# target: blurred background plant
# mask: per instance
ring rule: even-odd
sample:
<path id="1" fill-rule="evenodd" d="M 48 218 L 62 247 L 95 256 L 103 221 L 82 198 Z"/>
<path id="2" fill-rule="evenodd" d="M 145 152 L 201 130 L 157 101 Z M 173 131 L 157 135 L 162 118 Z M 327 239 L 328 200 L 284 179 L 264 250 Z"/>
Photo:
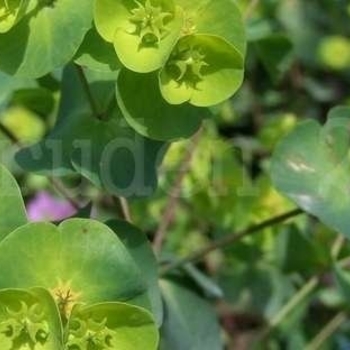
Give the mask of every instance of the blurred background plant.
<path id="1" fill-rule="evenodd" d="M 205 122 L 200 132 L 191 140 L 176 142 L 170 146 L 160 170 L 159 188 L 151 198 L 128 201 L 128 212 L 134 224 L 143 229 L 157 244 L 156 249 L 162 250 L 161 261 L 170 262 L 177 257 L 186 257 L 209 246 L 210 252 L 182 265 L 182 269 L 167 271 L 174 278 L 184 277 L 188 283 L 197 285 L 198 293 L 211 298 L 220 317 L 221 331 L 227 349 L 241 350 L 258 348 L 275 349 L 350 349 L 350 323 L 346 313 L 349 306 L 350 277 L 345 269 L 334 273 L 332 260 L 336 257 L 343 260 L 342 268 L 347 268 L 346 258 L 350 253 L 350 244 L 337 239 L 337 234 L 310 216 L 300 215 L 287 221 L 279 222 L 217 249 L 210 249 L 214 242 L 246 228 L 295 209 L 295 205 L 273 189 L 269 175 L 269 166 L 272 152 L 280 139 L 294 128 L 299 121 L 309 118 L 323 122 L 330 108 L 340 104 L 350 106 L 350 3 L 346 0 L 237 0 L 247 18 L 248 56 L 244 86 L 234 98 L 212 109 L 215 118 Z M 47 134 L 55 121 L 59 97 L 60 71 L 35 81 L 14 79 L 0 73 L 0 149 L 2 160 L 16 175 L 26 199 L 30 219 L 58 221 L 75 213 L 74 203 L 86 209 L 83 215 L 92 215 L 102 221 L 116 216 L 113 200 L 78 176 L 67 176 L 62 179 L 64 186 L 47 178 L 22 172 L 13 161 L 13 154 L 19 145 L 33 143 Z"/>

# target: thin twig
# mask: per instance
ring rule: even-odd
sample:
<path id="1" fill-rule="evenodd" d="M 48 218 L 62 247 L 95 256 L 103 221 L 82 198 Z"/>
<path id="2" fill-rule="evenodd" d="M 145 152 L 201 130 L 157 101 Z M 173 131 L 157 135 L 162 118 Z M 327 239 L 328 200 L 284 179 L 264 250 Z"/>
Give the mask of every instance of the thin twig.
<path id="1" fill-rule="evenodd" d="M 81 209 L 80 204 L 80 203 L 73 198 L 68 190 L 61 181 L 56 178 L 49 176 L 48 175 L 48 180 L 51 185 L 53 188 L 55 190 L 72 205 L 73 208 L 78 211 Z"/>
<path id="2" fill-rule="evenodd" d="M 343 323 L 347 320 L 347 316 L 346 312 L 342 311 L 338 313 L 337 313 L 334 318 L 331 319 L 321 330 L 314 338 L 306 347 L 305 350 L 318 350 L 323 344 L 324 346 L 325 341 L 331 337 Z"/>
<path id="3" fill-rule="evenodd" d="M 1 121 L 0 124 L 0 131 L 7 137 L 8 137 L 11 142 L 16 145 L 19 145 L 19 141 L 17 137 L 13 134 L 11 130 L 9 130 Z"/>
<path id="4" fill-rule="evenodd" d="M 130 207 L 127 200 L 123 197 L 113 196 L 113 201 L 117 208 L 120 213 L 120 216 L 126 221 L 130 223 L 132 223 L 132 219 Z"/>
<path id="5" fill-rule="evenodd" d="M 78 73 L 80 80 L 86 96 L 89 102 L 91 110 L 93 114 L 97 119 L 101 120 L 102 116 L 99 112 L 99 111 L 98 107 L 91 90 L 87 79 L 83 69 L 80 65 L 76 64 L 75 65 L 76 69 Z"/>
<path id="6" fill-rule="evenodd" d="M 319 283 L 319 276 L 314 276 L 309 279 L 297 293 L 293 295 L 293 296 L 282 308 L 269 322 L 267 326 L 261 331 L 257 338 L 257 342 L 263 341 L 270 333 L 273 330 L 279 325 L 280 325 L 283 320 L 302 302 L 313 292 L 315 291 Z"/>
<path id="7" fill-rule="evenodd" d="M 236 242 L 241 240 L 246 237 L 257 233 L 261 231 L 266 228 L 270 227 L 283 222 L 289 219 L 298 216 L 304 212 L 300 209 L 296 209 L 272 218 L 271 218 L 256 225 L 251 226 L 243 230 L 227 235 L 222 238 L 212 242 L 212 243 L 205 247 L 182 259 L 176 261 L 166 266 L 162 269 L 161 274 L 164 274 L 172 270 L 182 266 L 190 262 L 195 262 L 201 259 L 208 254 L 220 248 L 224 248 L 231 245 Z"/>
<path id="8" fill-rule="evenodd" d="M 153 246 L 155 253 L 159 254 L 162 248 L 168 227 L 170 226 L 174 218 L 175 212 L 179 201 L 182 188 L 182 184 L 184 179 L 190 168 L 192 159 L 195 151 L 198 145 L 198 143 L 202 134 L 202 129 L 200 129 L 193 137 L 191 140 L 190 146 L 185 155 L 182 161 L 178 175 L 175 180 L 166 206 L 161 221 L 157 230 L 154 237 Z"/>
<path id="9" fill-rule="evenodd" d="M 282 308 L 269 322 L 267 326 L 260 332 L 257 338 L 257 342 L 265 340 L 267 336 L 271 333 L 271 331 L 281 324 L 284 319 L 302 302 L 312 293 L 315 291 L 319 284 L 322 273 L 321 273 L 310 278 L 298 292 L 292 296 L 292 297 Z M 343 243 L 343 241 L 340 245 L 341 240 L 338 235 L 332 246 L 331 251 L 337 251 Z M 339 262 L 341 265 L 342 261 Z"/>

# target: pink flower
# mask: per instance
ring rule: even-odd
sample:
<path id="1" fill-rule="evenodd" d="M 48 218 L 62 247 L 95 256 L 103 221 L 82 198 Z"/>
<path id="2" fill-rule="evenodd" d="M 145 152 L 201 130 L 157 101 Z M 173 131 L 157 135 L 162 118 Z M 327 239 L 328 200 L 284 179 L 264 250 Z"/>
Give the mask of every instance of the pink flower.
<path id="1" fill-rule="evenodd" d="M 31 199 L 27 205 L 27 209 L 28 219 L 33 222 L 44 221 L 60 221 L 64 219 L 72 216 L 76 213 L 76 209 L 68 201 L 59 199 L 53 196 L 47 192 L 39 192 Z"/>

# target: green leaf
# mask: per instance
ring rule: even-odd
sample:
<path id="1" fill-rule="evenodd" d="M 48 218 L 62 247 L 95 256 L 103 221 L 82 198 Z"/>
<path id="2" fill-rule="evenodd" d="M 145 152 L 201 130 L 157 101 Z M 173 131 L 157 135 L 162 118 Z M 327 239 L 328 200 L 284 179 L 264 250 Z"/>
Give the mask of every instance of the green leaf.
<path id="1" fill-rule="evenodd" d="M 181 8 L 175 6 L 171 0 L 144 0 L 140 1 L 128 0 L 95 0 L 95 12 L 94 16 L 97 29 L 103 38 L 107 41 L 113 43 L 116 51 L 120 60 L 125 66 L 131 70 L 142 73 L 146 73 L 159 69 L 165 62 L 180 35 L 181 29 L 183 25 L 183 14 Z"/>
<path id="2" fill-rule="evenodd" d="M 217 36 L 224 39 L 243 57 L 245 56 L 246 46 L 245 27 L 242 16 L 235 1 L 229 0 L 199 0 L 195 1 L 191 0 L 177 0 L 174 2 L 183 8 L 185 15 L 185 23 L 182 32 L 184 35 L 199 34 L 205 34 Z"/>
<path id="3" fill-rule="evenodd" d="M 34 288 L 29 290 L 13 289 L 4 289 L 0 291 L 0 345 L 2 349 L 31 349 L 38 348 L 48 350 L 61 350 L 63 346 L 63 341 L 62 326 L 57 307 L 50 293 L 44 289 L 38 288 Z"/>
<path id="4" fill-rule="evenodd" d="M 71 219 L 62 223 L 57 227 L 49 223 L 30 223 L 12 232 L 0 245 L 0 288 L 27 288 L 38 286 L 48 289 L 55 295 L 62 314 L 67 315 L 75 303 L 89 303 L 109 301 L 128 301 L 144 293 L 146 288 L 139 270 L 132 258 L 116 235 L 106 226 L 96 221 L 85 219 Z"/>
<path id="5" fill-rule="evenodd" d="M 23 16 L 25 12 L 28 2 L 28 0 L 1 0 L 0 5 L 0 33 L 4 33 L 9 31 Z"/>
<path id="6" fill-rule="evenodd" d="M 318 217 L 323 223 L 345 235 L 350 238 L 350 222 L 348 213 L 350 209 L 350 199 L 347 195 L 350 185 L 350 180 L 349 176 L 350 166 L 348 155 L 349 150 L 350 108 L 346 107 L 337 107 L 330 112 L 327 123 L 322 127 L 315 121 L 310 120 L 302 123 L 279 144 L 273 156 L 271 171 L 272 180 L 277 189 L 295 202 L 306 211 Z"/>
<path id="7" fill-rule="evenodd" d="M 158 281 L 158 265 L 151 246 L 145 233 L 144 233 L 134 226 L 124 221 L 119 221 L 113 220 L 105 223 L 115 232 L 137 264 L 144 277 L 145 283 L 147 283 L 148 289 L 148 297 L 151 303 L 152 311 L 158 325 L 162 325 L 163 315 L 163 307 L 160 292 Z"/>
<path id="8" fill-rule="evenodd" d="M 16 182 L 14 178 L 6 168 L 0 165 L 0 241 L 5 237 L 11 232 L 20 226 L 24 225 L 27 221 L 26 213 L 20 189 Z"/>
<path id="9" fill-rule="evenodd" d="M 126 124 L 117 107 L 110 108 L 111 102 L 114 103 L 115 95 L 115 85 L 113 81 L 113 75 L 97 75 L 96 79 L 91 78 L 91 83 L 90 87 L 101 115 L 106 115 L 109 119 L 101 121 L 91 114 L 90 106 L 76 71 L 71 67 L 65 71 L 63 82 L 63 94 L 57 123 L 51 133 L 42 142 L 20 151 L 16 156 L 17 162 L 25 169 L 47 175 L 52 174 L 60 176 L 79 172 L 97 186 L 103 188 L 109 192 L 127 197 L 131 196 L 142 197 L 151 195 L 157 185 L 157 170 L 167 146 L 163 143 L 145 138 L 138 134 Z"/>
<path id="10" fill-rule="evenodd" d="M 162 95 L 166 101 L 172 104 L 179 104 L 188 102 L 196 106 L 205 107 L 214 105 L 223 102 L 234 94 L 242 84 L 243 78 L 243 58 L 241 54 L 225 40 L 220 37 L 211 35 L 201 35 L 197 34 L 183 37 L 177 44 L 165 67 L 161 70 L 159 82 Z"/>
<path id="11" fill-rule="evenodd" d="M 73 57 L 81 43 L 87 31 L 91 28 L 92 12 L 92 0 L 86 0 L 82 2 L 76 7 L 76 0 L 63 0 L 55 1 L 52 5 L 43 1 L 33 0 L 29 4 L 25 17 L 13 28 L 8 32 L 0 35 L 0 70 L 12 75 L 31 77 L 38 77 L 42 76 L 56 68 L 68 63 Z"/>
<path id="12" fill-rule="evenodd" d="M 129 350 L 134 349 L 155 350 L 157 349 L 159 338 L 158 331 L 151 314 L 144 309 L 127 304 L 119 303 L 104 303 L 87 306 L 78 306 L 74 309 L 70 320 L 69 320 L 66 346 L 67 350 L 108 349 Z"/>
<path id="13" fill-rule="evenodd" d="M 117 86 L 117 99 L 123 115 L 128 123 L 139 133 L 150 138 L 160 140 L 174 140 L 188 137 L 195 133 L 199 128 L 203 119 L 207 117 L 209 113 L 207 109 L 199 109 L 189 105 L 185 104 L 178 106 L 169 105 L 162 97 L 159 91 L 157 73 L 139 74 L 126 70 L 122 70 L 119 75 Z M 134 102 L 136 97 L 137 103 Z"/>
<path id="14" fill-rule="evenodd" d="M 165 302 L 165 318 L 163 326 L 161 330 L 162 337 L 161 342 L 161 350 L 181 350 L 185 349 L 198 350 L 221 350 L 222 346 L 220 334 L 220 330 L 214 310 L 206 301 L 198 296 L 193 292 L 172 282 L 166 280 L 162 280 L 161 285 Z"/>
<path id="15" fill-rule="evenodd" d="M 273 34 L 255 41 L 254 44 L 259 57 L 263 64 L 270 77 L 273 82 L 277 82 L 285 72 L 289 69 L 292 62 L 292 55 L 293 44 L 289 38 L 282 34 Z"/>
<path id="16" fill-rule="evenodd" d="M 282 269 L 286 273 L 293 273 L 297 272 L 306 275 L 314 274 L 322 270 L 330 264 L 330 256 L 329 247 L 319 240 L 320 237 L 312 236 L 316 239 L 314 241 L 294 225 L 286 227 L 283 231 L 278 234 L 277 241 L 277 259 L 278 259 Z"/>
<path id="17" fill-rule="evenodd" d="M 75 56 L 75 62 L 80 65 L 88 68 L 92 70 L 103 72 L 108 72 L 118 70 L 121 68 L 121 64 L 116 55 L 113 46 L 109 43 L 105 42 L 97 32 L 95 27 L 94 27 L 88 31 L 84 39 L 84 40 Z"/>

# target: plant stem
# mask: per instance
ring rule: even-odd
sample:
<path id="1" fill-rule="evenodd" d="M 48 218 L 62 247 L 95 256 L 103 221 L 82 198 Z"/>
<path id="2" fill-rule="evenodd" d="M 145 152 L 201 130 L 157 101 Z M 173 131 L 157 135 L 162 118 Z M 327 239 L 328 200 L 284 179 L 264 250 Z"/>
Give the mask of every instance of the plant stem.
<path id="1" fill-rule="evenodd" d="M 227 235 L 222 238 L 212 242 L 212 243 L 205 247 L 184 258 L 174 262 L 166 266 L 162 269 L 161 274 L 164 274 L 174 269 L 182 266 L 190 262 L 195 262 L 201 259 L 208 254 L 220 248 L 224 248 L 246 237 L 260 232 L 264 229 L 278 224 L 304 213 L 301 209 L 296 209 L 272 218 L 271 218 L 256 225 L 251 226 L 243 230 Z"/>
<path id="2" fill-rule="evenodd" d="M 130 208 L 128 202 L 125 197 L 121 197 L 115 196 L 117 197 L 113 197 L 113 200 L 118 209 L 119 213 L 120 211 L 120 216 L 126 221 L 130 223 L 132 223 L 132 218 Z"/>
<path id="3" fill-rule="evenodd" d="M 274 329 L 288 316 L 291 312 L 315 290 L 319 283 L 319 276 L 314 276 L 309 279 L 299 291 L 295 294 L 293 296 L 282 308 L 269 322 L 267 326 L 260 333 L 257 338 L 257 341 L 261 341 L 265 339 L 270 333 Z"/>
<path id="4" fill-rule="evenodd" d="M 339 234 L 332 247 L 331 251 L 331 255 L 334 260 L 336 260 L 338 257 L 343 247 L 346 242 L 346 241 L 345 237 L 341 234 Z"/>
<path id="5" fill-rule="evenodd" d="M 175 180 L 171 192 L 169 196 L 169 200 L 164 210 L 164 213 L 158 228 L 155 234 L 153 243 L 154 253 L 159 254 L 162 248 L 166 234 L 168 228 L 174 219 L 175 211 L 179 202 L 181 191 L 181 187 L 184 179 L 190 168 L 192 159 L 195 151 L 197 147 L 199 141 L 202 134 L 202 129 L 200 129 L 194 136 L 191 140 L 191 144 L 186 154 L 181 163 L 180 169 L 178 175 Z"/>
<path id="6" fill-rule="evenodd" d="M 93 114 L 97 119 L 102 120 L 102 116 L 99 112 L 98 107 L 91 90 L 89 84 L 83 69 L 80 65 L 76 64 L 75 65 L 76 69 L 78 73 L 82 86 L 85 92 L 87 98 L 89 102 L 91 110 Z"/>
<path id="7" fill-rule="evenodd" d="M 317 350 L 324 344 L 326 340 L 330 338 L 343 323 L 347 320 L 347 316 L 345 312 L 341 311 L 342 312 L 337 313 L 334 318 L 331 319 L 330 322 L 325 325 L 321 330 L 314 338 L 306 347 L 305 350 Z"/>

